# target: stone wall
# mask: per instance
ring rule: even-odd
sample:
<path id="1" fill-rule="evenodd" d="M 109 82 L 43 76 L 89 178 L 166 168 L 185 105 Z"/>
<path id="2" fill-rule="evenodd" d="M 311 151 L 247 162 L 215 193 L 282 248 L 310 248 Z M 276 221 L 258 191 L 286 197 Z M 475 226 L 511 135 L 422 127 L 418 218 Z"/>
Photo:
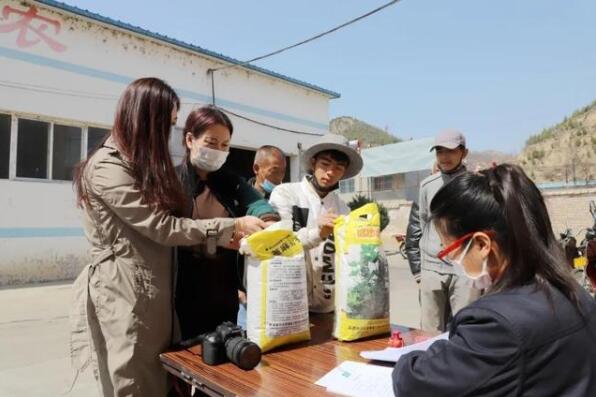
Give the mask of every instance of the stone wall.
<path id="1" fill-rule="evenodd" d="M 596 187 L 583 188 L 543 190 L 543 193 L 553 228 L 557 238 L 566 228 L 570 228 L 575 234 L 581 231 L 577 237 L 579 243 L 586 232 L 581 230 L 592 226 L 594 222 L 589 212 L 589 202 L 592 200 L 596 201 Z M 411 202 L 402 201 L 398 202 L 382 202 L 387 206 L 391 222 L 383 234 L 388 235 L 405 233 L 409 214 L 411 206 Z"/>
<path id="2" fill-rule="evenodd" d="M 590 227 L 594 224 L 592 217 L 589 212 L 589 202 L 592 200 L 596 201 L 596 186 L 590 188 L 546 190 L 543 193 L 549 213 L 554 231 L 558 238 L 558 233 L 563 232 L 566 228 L 570 228 L 574 234 L 579 232 L 583 229 Z M 577 238 L 579 242 L 582 239 L 585 232 L 581 232 Z"/>

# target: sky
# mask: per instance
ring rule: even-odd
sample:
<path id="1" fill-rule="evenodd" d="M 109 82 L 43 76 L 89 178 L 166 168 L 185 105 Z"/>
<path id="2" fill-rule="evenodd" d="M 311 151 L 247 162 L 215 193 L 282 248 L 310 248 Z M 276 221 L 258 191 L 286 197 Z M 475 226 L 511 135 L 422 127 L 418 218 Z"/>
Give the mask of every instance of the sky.
<path id="1" fill-rule="evenodd" d="M 398 137 L 406 139 L 432 136 L 445 128 L 457 128 L 465 133 L 471 150 L 496 150 L 512 153 L 520 151 L 529 136 L 557 123 L 577 109 L 591 103 L 596 97 L 596 0 L 403 0 L 377 14 L 316 41 L 255 64 L 340 93 L 341 98 L 330 101 L 330 117 L 351 116 L 388 130 Z M 383 4 L 389 0 L 261 0 L 257 1 L 235 0 L 126 0 L 62 0 L 67 3 L 242 60 L 250 59 L 297 42 L 349 20 Z"/>

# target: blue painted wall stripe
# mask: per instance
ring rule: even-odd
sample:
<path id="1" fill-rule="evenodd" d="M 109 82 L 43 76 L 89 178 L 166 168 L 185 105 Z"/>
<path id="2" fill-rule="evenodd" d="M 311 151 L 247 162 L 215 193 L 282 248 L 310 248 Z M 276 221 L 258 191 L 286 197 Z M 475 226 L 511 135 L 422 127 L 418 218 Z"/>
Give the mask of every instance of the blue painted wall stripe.
<path id="1" fill-rule="evenodd" d="M 0 56 L 4 57 L 73 73 L 85 76 L 122 84 L 128 84 L 134 80 L 134 78 L 110 72 L 71 63 L 60 61 L 55 59 L 0 46 Z M 301 124 L 308 127 L 327 130 L 329 125 L 317 122 L 259 108 L 233 101 L 216 98 L 216 103 L 226 107 L 234 108 L 234 109 L 260 115 L 278 120 Z M 176 88 L 174 89 L 183 97 L 197 100 L 206 103 L 211 103 L 211 97 L 207 95 L 184 89 Z"/>
<path id="2" fill-rule="evenodd" d="M 86 76 L 105 80 L 125 84 L 130 83 L 133 79 L 125 76 L 103 71 L 96 69 L 65 62 L 50 58 L 13 49 L 4 47 L 0 47 L 0 55 L 9 58 L 61 70 Z"/>
<path id="3" fill-rule="evenodd" d="M 0 238 L 29 238 L 52 237 L 84 237 L 85 235 L 82 228 L 62 227 L 52 227 L 50 228 L 0 228 Z"/>
<path id="4" fill-rule="evenodd" d="M 329 126 L 326 124 L 300 118 L 251 106 L 236 102 L 216 97 L 216 104 L 223 107 L 234 108 L 238 110 L 252 113 L 275 119 L 305 125 L 303 126 L 320 129 L 327 130 Z M 180 95 L 187 98 L 198 100 L 205 103 L 211 103 L 211 96 L 209 96 L 183 89 L 175 88 L 176 92 Z"/>

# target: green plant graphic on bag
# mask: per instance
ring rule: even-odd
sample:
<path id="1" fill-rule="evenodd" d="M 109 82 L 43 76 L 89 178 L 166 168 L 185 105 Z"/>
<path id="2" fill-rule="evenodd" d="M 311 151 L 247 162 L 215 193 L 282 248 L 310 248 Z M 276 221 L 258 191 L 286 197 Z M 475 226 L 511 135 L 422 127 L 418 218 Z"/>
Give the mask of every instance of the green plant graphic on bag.
<path id="1" fill-rule="evenodd" d="M 347 311 L 350 316 L 354 318 L 381 318 L 386 315 L 388 308 L 388 301 L 384 298 L 388 292 L 388 285 L 387 285 L 388 276 L 386 271 L 387 267 L 381 262 L 385 259 L 379 256 L 379 245 L 365 244 L 360 246 L 359 260 L 350 261 L 348 264 L 350 269 L 349 275 L 352 280 L 355 280 L 355 284 L 351 285 L 347 294 Z"/>
<path id="2" fill-rule="evenodd" d="M 383 255 L 382 242 L 380 235 L 380 214 L 378 206 L 372 202 L 359 208 L 352 210 L 350 214 L 338 217 L 334 229 L 336 248 L 335 272 L 336 276 L 334 330 L 333 334 L 338 340 L 351 341 L 371 336 L 389 333 L 390 329 L 389 318 L 389 274 L 387 260 Z"/>

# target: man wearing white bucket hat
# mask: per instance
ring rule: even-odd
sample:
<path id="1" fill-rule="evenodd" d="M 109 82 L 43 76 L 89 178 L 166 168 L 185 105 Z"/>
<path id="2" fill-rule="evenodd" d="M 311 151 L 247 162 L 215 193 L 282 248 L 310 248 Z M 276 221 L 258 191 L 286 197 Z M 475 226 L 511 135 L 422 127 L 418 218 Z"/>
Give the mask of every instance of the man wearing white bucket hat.
<path id="1" fill-rule="evenodd" d="M 334 310 L 335 259 L 335 243 L 332 235 L 334 223 L 337 216 L 349 213 L 349 209 L 336 192 L 340 180 L 351 178 L 358 174 L 362 167 L 362 159 L 359 153 L 348 144 L 348 140 L 341 135 L 327 134 L 303 153 L 302 163 L 307 174 L 301 182 L 281 184 L 274 189 L 270 198 L 270 203 L 283 219 L 292 219 L 294 230 L 303 244 L 307 269 L 307 283 L 309 299 L 309 311 L 319 313 L 326 313 Z"/>

